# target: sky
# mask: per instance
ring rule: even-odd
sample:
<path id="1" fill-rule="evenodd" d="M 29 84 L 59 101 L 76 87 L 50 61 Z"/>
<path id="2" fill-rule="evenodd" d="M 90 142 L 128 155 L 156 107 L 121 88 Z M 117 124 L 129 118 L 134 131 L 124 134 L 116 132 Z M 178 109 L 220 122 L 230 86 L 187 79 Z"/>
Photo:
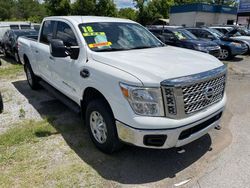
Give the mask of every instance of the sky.
<path id="1" fill-rule="evenodd" d="M 114 0 L 114 1 L 117 6 L 117 8 L 121 8 L 134 7 L 133 0 Z M 71 3 L 75 2 L 77 0 L 71 0 Z M 41 1 L 43 0 L 38 0 Z"/>
<path id="2" fill-rule="evenodd" d="M 119 9 L 120 8 L 134 7 L 134 5 L 133 0 L 114 0 L 114 1 Z"/>
<path id="3" fill-rule="evenodd" d="M 114 0 L 114 1 L 117 6 L 117 8 L 128 8 L 129 7 L 134 8 L 133 0 Z M 71 0 L 71 3 L 75 2 L 77 0 Z M 45 0 L 39 0 L 39 2 L 43 2 Z"/>

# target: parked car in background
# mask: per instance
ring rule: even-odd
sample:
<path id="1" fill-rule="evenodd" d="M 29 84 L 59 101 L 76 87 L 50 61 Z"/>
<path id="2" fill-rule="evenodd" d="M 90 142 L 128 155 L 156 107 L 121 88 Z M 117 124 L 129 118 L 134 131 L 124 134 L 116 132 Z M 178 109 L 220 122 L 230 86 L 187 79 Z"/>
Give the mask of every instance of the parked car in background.
<path id="1" fill-rule="evenodd" d="M 248 29 L 244 27 L 234 26 L 213 26 L 209 27 L 215 29 L 224 34 L 228 34 L 227 33 L 233 30 L 237 30 L 238 33 L 242 36 L 250 36 L 250 30 L 248 30 Z"/>
<path id="2" fill-rule="evenodd" d="M 39 32 L 40 28 L 40 24 L 36 23 L 32 23 L 31 25 L 31 29 L 33 29 Z"/>
<path id="3" fill-rule="evenodd" d="M 2 96 L 0 91 L 0 113 L 4 112 L 3 111 L 4 106 L 3 105 L 3 101 Z"/>
<path id="4" fill-rule="evenodd" d="M 237 40 L 225 37 L 223 36 L 225 35 L 215 29 L 207 28 L 185 28 L 199 38 L 202 39 L 204 39 L 215 42 L 221 47 L 221 53 L 219 57 L 219 59 L 223 60 L 227 60 L 230 59 L 235 56 L 244 54 L 248 51 L 248 47 L 244 42 L 238 41 Z"/>
<path id="5" fill-rule="evenodd" d="M 246 53 L 250 54 L 250 36 L 247 35 L 248 30 L 244 28 L 238 27 L 222 27 L 216 26 L 218 27 L 212 27 L 210 28 L 215 29 L 219 31 L 226 29 L 228 31 L 224 34 L 224 38 L 230 38 L 235 40 L 238 41 L 244 42 L 248 47 L 248 52 Z"/>
<path id="6" fill-rule="evenodd" d="M 221 50 L 219 45 L 211 41 L 208 41 L 199 39 L 194 35 L 190 32 L 185 29 L 179 28 L 168 28 L 164 27 L 162 28 L 149 28 L 150 31 L 159 39 L 166 44 L 173 46 L 185 48 L 199 51 L 203 52 L 208 53 L 216 57 L 220 57 L 220 50 Z"/>
<path id="7" fill-rule="evenodd" d="M 29 22 L 0 22 L 0 41 L 2 40 L 4 33 L 8 30 L 17 30 L 28 29 L 32 29 L 31 27 L 31 23 Z"/>
<path id="8" fill-rule="evenodd" d="M 215 29 L 220 32 L 224 34 L 225 34 L 232 30 L 234 28 L 231 26 L 212 26 L 208 28 Z"/>
<path id="9" fill-rule="evenodd" d="M 33 39 L 37 39 L 38 35 L 38 33 L 36 30 L 32 30 L 31 29 L 27 30 L 10 30 L 6 31 L 3 37 L 1 45 L 3 53 L 6 56 L 10 56 L 14 57 L 16 62 L 19 62 L 18 49 L 18 43 L 17 41 L 18 37 L 23 36 Z"/>
<path id="10" fill-rule="evenodd" d="M 95 146 L 106 153 L 111 153 L 120 148 L 122 142 L 142 147 L 160 149 L 183 146 L 201 137 L 218 125 L 223 113 L 226 102 L 225 88 L 226 80 L 226 66 L 213 56 L 195 51 L 165 45 L 144 27 L 134 21 L 116 18 L 89 16 L 64 16 L 44 18 L 37 41 L 22 37 L 18 39 L 20 46 L 19 55 L 21 61 L 24 65 L 28 83 L 32 89 L 36 89 L 40 84 L 73 110 L 84 116 L 86 127 Z"/>

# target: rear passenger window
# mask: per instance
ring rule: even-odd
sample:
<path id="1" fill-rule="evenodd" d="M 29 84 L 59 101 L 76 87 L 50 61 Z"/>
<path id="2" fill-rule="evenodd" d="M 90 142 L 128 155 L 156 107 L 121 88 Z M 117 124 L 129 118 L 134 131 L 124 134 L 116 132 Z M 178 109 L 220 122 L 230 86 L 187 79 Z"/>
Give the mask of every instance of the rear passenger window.
<path id="1" fill-rule="evenodd" d="M 73 46 L 78 46 L 77 40 L 73 31 L 69 25 L 63 22 L 58 22 L 56 31 L 56 35 L 55 38 L 58 39 L 62 40 L 64 43 L 64 45 L 68 47 Z"/>
<path id="2" fill-rule="evenodd" d="M 40 38 L 40 42 L 45 44 L 49 44 L 53 37 L 53 32 L 55 24 L 55 21 L 51 21 L 47 20 L 49 21 L 45 21 L 42 28 L 42 32 Z"/>
<path id="3" fill-rule="evenodd" d="M 19 29 L 19 25 L 10 25 L 10 29 Z"/>

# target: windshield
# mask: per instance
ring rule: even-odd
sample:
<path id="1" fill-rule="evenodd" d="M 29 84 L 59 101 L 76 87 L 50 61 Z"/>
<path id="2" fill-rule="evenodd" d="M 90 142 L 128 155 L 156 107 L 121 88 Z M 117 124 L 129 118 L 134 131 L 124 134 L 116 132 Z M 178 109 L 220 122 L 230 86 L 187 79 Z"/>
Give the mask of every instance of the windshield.
<path id="1" fill-rule="evenodd" d="M 92 23 L 80 24 L 79 27 L 82 33 L 84 38 L 90 49 L 97 52 L 104 51 L 113 51 L 137 49 L 150 48 L 163 46 L 163 44 L 147 30 L 143 27 L 138 24 L 132 23 L 105 22 L 99 23 Z"/>
<path id="2" fill-rule="evenodd" d="M 184 29 L 179 30 L 173 31 L 174 35 L 179 39 L 177 40 L 182 40 L 193 39 L 197 39 L 197 37 L 195 36 L 190 32 Z"/>
<path id="3" fill-rule="evenodd" d="M 221 38 L 225 35 L 224 34 L 215 29 L 211 28 L 209 29 L 216 37 Z"/>

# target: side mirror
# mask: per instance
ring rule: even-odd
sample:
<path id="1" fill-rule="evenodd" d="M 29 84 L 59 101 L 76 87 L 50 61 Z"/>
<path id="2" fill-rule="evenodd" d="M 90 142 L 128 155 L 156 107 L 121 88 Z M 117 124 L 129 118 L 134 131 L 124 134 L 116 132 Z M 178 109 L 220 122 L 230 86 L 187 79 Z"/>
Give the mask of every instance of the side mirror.
<path id="1" fill-rule="evenodd" d="M 50 43 L 50 52 L 53 57 L 64 58 L 68 56 L 69 56 L 66 52 L 66 47 L 63 42 L 62 40 L 58 39 L 52 39 Z"/>
<path id="2" fill-rule="evenodd" d="M 78 46 L 71 47 L 67 47 L 65 46 L 63 41 L 59 39 L 52 39 L 50 43 L 50 50 L 51 54 L 53 57 L 64 58 L 68 56 L 70 56 L 70 58 L 75 60 L 77 59 L 79 55 L 79 51 L 80 51 Z"/>

